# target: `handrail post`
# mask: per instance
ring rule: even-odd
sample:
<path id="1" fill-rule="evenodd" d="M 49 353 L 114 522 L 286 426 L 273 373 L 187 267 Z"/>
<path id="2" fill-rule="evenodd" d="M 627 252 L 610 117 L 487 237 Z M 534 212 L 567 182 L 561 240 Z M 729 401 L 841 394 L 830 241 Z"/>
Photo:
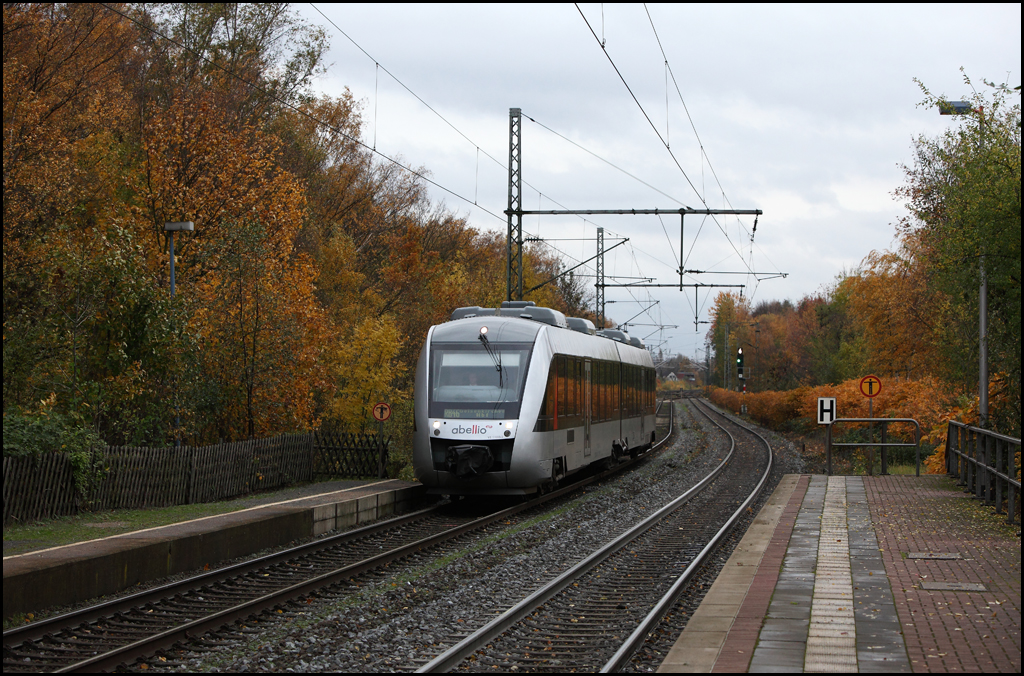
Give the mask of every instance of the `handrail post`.
<path id="1" fill-rule="evenodd" d="M 993 478 L 994 484 L 994 491 L 995 513 L 1002 514 L 1003 492 L 1003 480 L 997 475 L 1003 471 L 1003 455 L 1002 451 L 1006 443 L 996 438 L 995 443 L 995 470 Z"/>
<path id="2" fill-rule="evenodd" d="M 957 485 L 961 486 L 966 486 L 967 461 L 966 456 L 969 444 L 968 437 L 969 431 L 965 428 L 958 427 L 958 453 L 957 457 L 958 467 L 957 471 L 958 477 Z"/>
<path id="3" fill-rule="evenodd" d="M 995 478 L 993 471 L 994 455 L 993 443 L 997 440 L 986 436 L 985 443 L 985 464 L 984 501 L 986 505 L 991 505 Z"/>
<path id="4" fill-rule="evenodd" d="M 887 440 L 888 422 L 883 422 L 881 429 L 881 441 L 882 445 L 880 449 L 881 461 L 880 476 L 884 476 L 888 475 L 887 466 L 887 449 L 886 444 Z"/>
<path id="5" fill-rule="evenodd" d="M 916 476 L 920 478 L 921 457 L 920 448 L 921 434 L 919 425 L 915 424 L 915 446 L 916 468 Z"/>
<path id="6" fill-rule="evenodd" d="M 976 433 L 972 430 L 968 430 L 968 435 L 965 459 L 967 463 L 965 475 L 964 493 L 972 493 L 974 490 L 972 482 L 975 474 L 975 463 L 977 459 L 976 451 L 977 447 L 976 438 Z M 972 455 L 972 449 L 974 452 Z"/>
<path id="7" fill-rule="evenodd" d="M 987 437 L 978 433 L 977 437 L 975 474 L 974 495 L 976 499 L 983 499 L 984 483 L 986 476 L 985 469 L 987 442 Z"/>
<path id="8" fill-rule="evenodd" d="M 945 444 L 945 463 L 947 476 L 952 474 L 951 468 L 952 456 L 952 446 L 951 441 L 953 430 L 957 428 L 948 422 L 947 425 L 947 436 Z"/>
<path id="9" fill-rule="evenodd" d="M 832 476 L 832 424 L 826 425 L 826 470 L 827 476 Z"/>
<path id="10" fill-rule="evenodd" d="M 1016 504 L 1019 499 L 1019 493 L 1013 483 L 1008 483 L 1008 500 L 1007 523 L 1013 524 L 1016 513 Z M 1008 471 L 1007 475 L 1011 480 L 1016 476 L 1015 459 L 1015 455 L 1012 451 L 1012 449 L 1008 449 L 1007 457 Z"/>

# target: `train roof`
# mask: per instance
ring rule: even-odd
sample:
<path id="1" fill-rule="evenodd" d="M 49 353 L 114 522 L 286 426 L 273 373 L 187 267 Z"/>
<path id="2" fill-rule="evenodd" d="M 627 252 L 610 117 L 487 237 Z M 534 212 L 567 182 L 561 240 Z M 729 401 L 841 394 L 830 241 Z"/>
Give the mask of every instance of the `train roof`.
<path id="1" fill-rule="evenodd" d="M 465 307 L 456 309 L 448 322 L 434 327 L 431 340 L 445 342 L 473 342 L 478 341 L 481 327 L 487 326 L 489 339 L 498 342 L 534 342 L 543 331 L 553 352 L 607 359 L 642 365 L 653 365 L 652 358 L 639 339 L 617 330 L 595 331 L 593 323 L 581 318 L 566 318 L 561 312 L 536 306 L 529 302 L 514 301 L 501 308 Z"/>

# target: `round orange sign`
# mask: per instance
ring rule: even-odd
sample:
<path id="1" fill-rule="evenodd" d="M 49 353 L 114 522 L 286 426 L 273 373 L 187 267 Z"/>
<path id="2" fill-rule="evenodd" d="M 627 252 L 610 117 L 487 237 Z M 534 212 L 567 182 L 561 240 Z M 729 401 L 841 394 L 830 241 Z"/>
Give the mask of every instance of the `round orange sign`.
<path id="1" fill-rule="evenodd" d="M 881 392 L 882 387 L 880 379 L 876 376 L 872 375 L 868 375 L 861 379 L 859 387 L 861 392 L 865 397 L 873 398 Z"/>
<path id="2" fill-rule="evenodd" d="M 388 403 L 380 402 L 375 404 L 372 410 L 372 414 L 375 419 L 380 422 L 384 422 L 390 418 L 392 411 L 391 407 Z"/>

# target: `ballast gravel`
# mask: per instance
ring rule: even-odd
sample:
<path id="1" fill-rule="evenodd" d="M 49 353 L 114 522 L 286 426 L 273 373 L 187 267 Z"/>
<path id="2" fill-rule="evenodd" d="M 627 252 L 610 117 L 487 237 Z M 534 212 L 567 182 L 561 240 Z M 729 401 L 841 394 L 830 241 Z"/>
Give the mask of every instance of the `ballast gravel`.
<path id="1" fill-rule="evenodd" d="M 691 487 L 724 458 L 728 448 L 727 436 L 677 405 L 677 433 L 669 448 L 630 472 L 583 489 L 578 496 L 548 508 L 529 511 L 450 546 L 393 564 L 378 576 L 360 578 L 353 587 L 320 593 L 314 598 L 300 600 L 231 636 L 221 634 L 190 650 L 172 652 L 145 664 L 148 669 L 172 668 L 184 671 L 301 671 L 378 672 L 405 671 L 421 665 L 651 513 Z M 800 470 L 798 453 L 785 451 L 761 500 L 765 499 L 783 473 Z M 778 451 L 785 447 L 784 439 L 769 439 Z M 715 558 L 724 561 L 729 555 L 720 549 Z"/>

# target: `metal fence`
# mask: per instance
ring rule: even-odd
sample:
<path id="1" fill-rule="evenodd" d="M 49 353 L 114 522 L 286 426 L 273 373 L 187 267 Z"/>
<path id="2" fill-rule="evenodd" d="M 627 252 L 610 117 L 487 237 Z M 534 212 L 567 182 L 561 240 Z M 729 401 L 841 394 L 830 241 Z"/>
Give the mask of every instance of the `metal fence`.
<path id="1" fill-rule="evenodd" d="M 984 501 L 986 505 L 993 505 L 997 514 L 1004 513 L 1004 502 L 1008 524 L 1019 523 L 1020 497 L 1021 482 L 1018 476 L 1019 468 L 1017 456 L 1020 452 L 1021 440 L 951 420 L 948 424 L 946 451 L 946 468 L 949 475 L 957 477 L 959 485 L 965 486 L 965 491 Z"/>
<path id="2" fill-rule="evenodd" d="M 888 475 L 888 449 L 914 449 L 916 475 L 920 476 L 921 465 L 920 442 L 921 437 L 920 424 L 915 419 L 905 418 L 838 418 L 826 427 L 826 472 L 830 477 L 833 473 L 833 448 L 863 448 L 872 449 L 876 447 L 881 450 L 881 475 Z M 867 423 L 871 425 L 879 424 L 881 428 L 881 438 L 879 442 L 871 440 L 862 442 L 846 443 L 833 442 L 833 427 L 841 423 Z M 887 441 L 888 424 L 899 424 L 914 425 L 914 443 L 895 442 Z M 874 461 L 873 450 L 867 465 L 868 475 L 872 473 Z"/>

